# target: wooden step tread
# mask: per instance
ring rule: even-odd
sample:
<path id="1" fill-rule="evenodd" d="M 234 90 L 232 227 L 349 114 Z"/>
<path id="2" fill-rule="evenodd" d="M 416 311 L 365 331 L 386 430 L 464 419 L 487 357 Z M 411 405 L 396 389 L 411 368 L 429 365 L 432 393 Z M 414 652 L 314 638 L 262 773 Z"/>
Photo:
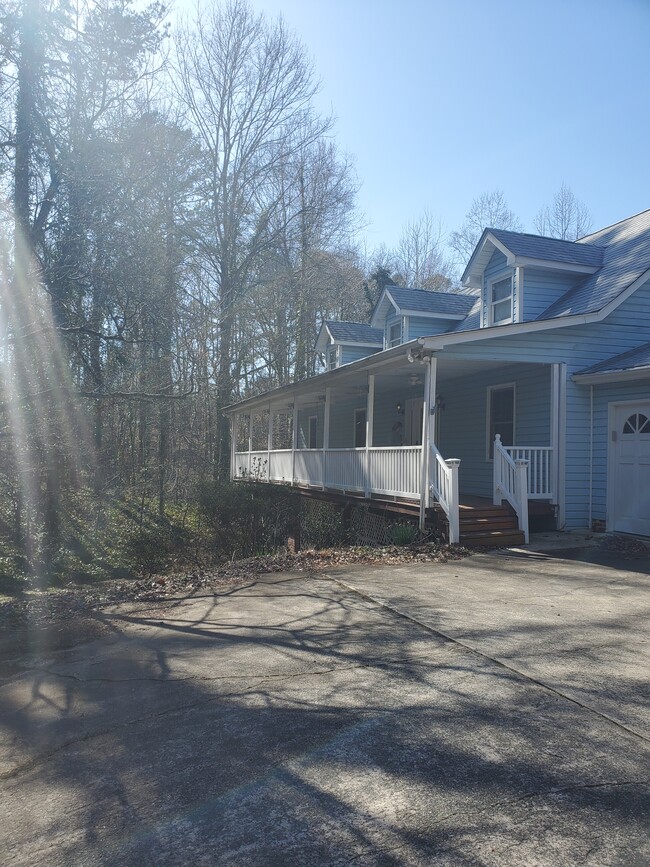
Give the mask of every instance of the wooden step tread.
<path id="1" fill-rule="evenodd" d="M 460 540 L 461 544 L 472 546 L 518 546 L 524 544 L 524 533 L 518 530 L 506 530 L 504 531 L 498 531 L 470 533 L 461 534 Z"/>
<path id="2" fill-rule="evenodd" d="M 495 531 L 519 532 L 518 524 L 516 520 L 507 519 L 502 522 L 466 522 L 460 522 L 460 531 L 461 535 L 473 533 L 485 533 Z"/>

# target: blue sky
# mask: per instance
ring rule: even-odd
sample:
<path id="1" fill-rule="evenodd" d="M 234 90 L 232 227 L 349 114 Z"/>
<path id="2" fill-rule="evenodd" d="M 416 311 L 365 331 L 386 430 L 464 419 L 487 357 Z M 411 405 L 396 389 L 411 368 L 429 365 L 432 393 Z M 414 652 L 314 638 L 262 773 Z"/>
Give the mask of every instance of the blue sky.
<path id="1" fill-rule="evenodd" d="M 595 229 L 650 207 L 650 66 L 647 49 L 650 32 L 650 0 L 401 0 L 253 0 L 253 6 L 274 17 L 280 12 L 304 44 L 322 81 L 318 107 L 337 116 L 336 137 L 341 149 L 353 156 L 362 186 L 359 201 L 369 223 L 365 233 L 370 247 L 397 242 L 402 225 L 428 208 L 450 230 L 460 226 L 474 196 L 499 187 L 527 229 L 533 230 L 533 218 L 564 180 L 592 212 Z"/>

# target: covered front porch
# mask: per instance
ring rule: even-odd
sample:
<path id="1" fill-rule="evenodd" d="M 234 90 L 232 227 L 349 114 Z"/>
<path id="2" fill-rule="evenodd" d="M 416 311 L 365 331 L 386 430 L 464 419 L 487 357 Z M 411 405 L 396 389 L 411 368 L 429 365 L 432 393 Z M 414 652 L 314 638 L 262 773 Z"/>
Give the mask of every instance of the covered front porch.
<path id="1" fill-rule="evenodd" d="M 558 435 L 561 376 L 558 365 L 506 362 L 495 359 L 448 358 L 443 355 L 409 352 L 383 363 L 353 365 L 248 402 L 248 406 L 233 408 L 232 477 L 287 484 L 367 498 L 417 504 L 422 527 L 428 512 L 437 502 L 447 516 L 451 541 L 458 541 L 460 525 L 459 510 L 461 499 L 484 498 L 493 503 L 509 502 L 526 536 L 529 500 L 558 504 Z"/>

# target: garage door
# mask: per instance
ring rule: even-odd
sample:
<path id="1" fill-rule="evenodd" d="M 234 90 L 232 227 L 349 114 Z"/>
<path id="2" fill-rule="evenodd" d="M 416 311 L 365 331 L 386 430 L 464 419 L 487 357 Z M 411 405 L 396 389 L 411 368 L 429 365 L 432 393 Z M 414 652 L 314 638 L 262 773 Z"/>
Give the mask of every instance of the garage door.
<path id="1" fill-rule="evenodd" d="M 616 406 L 614 413 L 614 426 L 611 437 L 612 461 L 610 465 L 613 475 L 611 488 L 612 500 L 610 504 L 610 523 L 613 530 L 650 536 L 650 402 L 642 402 L 637 405 Z"/>

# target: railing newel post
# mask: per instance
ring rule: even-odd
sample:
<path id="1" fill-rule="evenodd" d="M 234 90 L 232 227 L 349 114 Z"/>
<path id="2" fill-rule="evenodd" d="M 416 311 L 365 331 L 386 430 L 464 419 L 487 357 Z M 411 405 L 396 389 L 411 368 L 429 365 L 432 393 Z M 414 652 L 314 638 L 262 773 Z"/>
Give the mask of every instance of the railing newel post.
<path id="1" fill-rule="evenodd" d="M 523 531 L 525 544 L 529 543 L 528 501 L 528 486 L 527 475 L 528 461 L 522 459 L 518 459 L 514 462 L 516 467 L 515 474 L 515 494 L 518 505 L 519 528 Z"/>
<path id="2" fill-rule="evenodd" d="M 449 540 L 451 544 L 458 544 L 460 540 L 459 507 L 459 471 L 460 459 L 448 459 L 444 462 L 450 471 L 450 485 L 449 508 L 448 520 L 449 522 Z"/>

